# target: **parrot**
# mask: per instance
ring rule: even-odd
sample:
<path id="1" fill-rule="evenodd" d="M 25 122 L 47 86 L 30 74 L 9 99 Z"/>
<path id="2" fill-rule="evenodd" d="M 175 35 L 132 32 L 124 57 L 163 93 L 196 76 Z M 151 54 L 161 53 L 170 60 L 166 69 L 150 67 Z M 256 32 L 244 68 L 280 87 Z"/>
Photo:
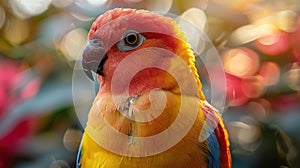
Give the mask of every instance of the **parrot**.
<path id="1" fill-rule="evenodd" d="M 221 114 L 206 99 L 202 89 L 202 85 L 195 64 L 195 54 L 187 41 L 187 37 L 173 18 L 142 9 L 116 8 L 107 11 L 96 18 L 89 31 L 87 43 L 82 52 L 82 68 L 88 78 L 99 83 L 99 88 L 88 114 L 88 118 L 78 152 L 76 166 L 82 168 L 143 167 L 193 167 L 228 168 L 232 166 L 231 159 L 229 138 Z"/>

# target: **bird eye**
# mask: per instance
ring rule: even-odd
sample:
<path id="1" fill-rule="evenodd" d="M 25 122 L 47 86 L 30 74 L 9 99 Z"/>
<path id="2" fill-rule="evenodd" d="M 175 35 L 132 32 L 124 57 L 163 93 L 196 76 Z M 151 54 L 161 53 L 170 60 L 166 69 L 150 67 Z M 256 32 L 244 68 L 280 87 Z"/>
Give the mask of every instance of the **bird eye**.
<path id="1" fill-rule="evenodd" d="M 121 39 L 117 44 L 117 46 L 119 50 L 124 52 L 136 49 L 137 48 L 142 44 L 145 39 L 145 37 L 141 34 L 138 32 L 134 30 L 127 30 L 124 34 Z"/>
<path id="2" fill-rule="evenodd" d="M 126 44 L 129 45 L 134 45 L 137 41 L 138 43 L 138 35 L 135 33 L 130 33 L 124 38 L 126 39 L 124 39 Z"/>

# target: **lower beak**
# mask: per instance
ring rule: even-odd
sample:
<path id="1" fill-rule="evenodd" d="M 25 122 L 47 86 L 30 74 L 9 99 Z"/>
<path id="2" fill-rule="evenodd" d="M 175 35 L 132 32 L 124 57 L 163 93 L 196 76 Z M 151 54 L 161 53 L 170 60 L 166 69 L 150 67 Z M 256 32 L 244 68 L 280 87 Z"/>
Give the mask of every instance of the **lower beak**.
<path id="1" fill-rule="evenodd" d="M 107 56 L 105 51 L 102 45 L 102 41 L 99 39 L 92 39 L 91 41 L 90 39 L 84 49 L 82 56 L 82 66 L 86 75 L 92 80 L 94 81 L 94 78 L 92 74 L 92 71 L 102 76 L 104 76 L 104 64 L 107 59 Z"/>

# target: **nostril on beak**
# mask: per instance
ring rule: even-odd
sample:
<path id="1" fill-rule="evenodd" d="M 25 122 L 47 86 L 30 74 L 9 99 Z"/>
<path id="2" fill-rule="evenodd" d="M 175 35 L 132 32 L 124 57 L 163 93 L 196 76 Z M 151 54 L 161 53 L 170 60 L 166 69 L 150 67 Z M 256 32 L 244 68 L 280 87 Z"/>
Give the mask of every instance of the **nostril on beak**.
<path id="1" fill-rule="evenodd" d="M 103 76 L 104 74 L 104 64 L 107 58 L 104 47 L 103 48 L 102 41 L 99 39 L 92 39 L 88 41 L 84 49 L 82 56 L 82 66 L 86 75 L 92 80 L 94 80 L 92 73 L 92 71 L 98 74 Z"/>
<path id="2" fill-rule="evenodd" d="M 102 41 L 99 39 L 92 39 L 90 40 L 89 41 L 89 42 L 92 46 L 97 47 L 102 47 L 103 49 Z"/>

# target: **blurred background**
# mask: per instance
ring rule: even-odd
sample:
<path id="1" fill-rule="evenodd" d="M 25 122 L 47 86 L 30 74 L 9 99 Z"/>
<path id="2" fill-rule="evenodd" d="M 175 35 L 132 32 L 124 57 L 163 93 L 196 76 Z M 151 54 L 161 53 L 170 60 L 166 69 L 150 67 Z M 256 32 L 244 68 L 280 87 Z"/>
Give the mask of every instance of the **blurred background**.
<path id="1" fill-rule="evenodd" d="M 300 0 L 294 0 L 178 0 L 29 0 L 0 0 L 0 168 L 9 168 L 74 167 L 77 150 L 82 134 L 82 127 L 75 112 L 72 96 L 72 74 L 76 58 L 85 42 L 89 28 L 96 17 L 107 10 L 116 7 L 142 8 L 155 11 L 170 12 L 181 16 L 205 32 L 217 49 L 223 62 L 226 74 L 226 108 L 223 114 L 230 138 L 233 161 L 233 168 L 262 167 L 282 168 L 287 167 L 300 167 L 300 32 Z"/>

